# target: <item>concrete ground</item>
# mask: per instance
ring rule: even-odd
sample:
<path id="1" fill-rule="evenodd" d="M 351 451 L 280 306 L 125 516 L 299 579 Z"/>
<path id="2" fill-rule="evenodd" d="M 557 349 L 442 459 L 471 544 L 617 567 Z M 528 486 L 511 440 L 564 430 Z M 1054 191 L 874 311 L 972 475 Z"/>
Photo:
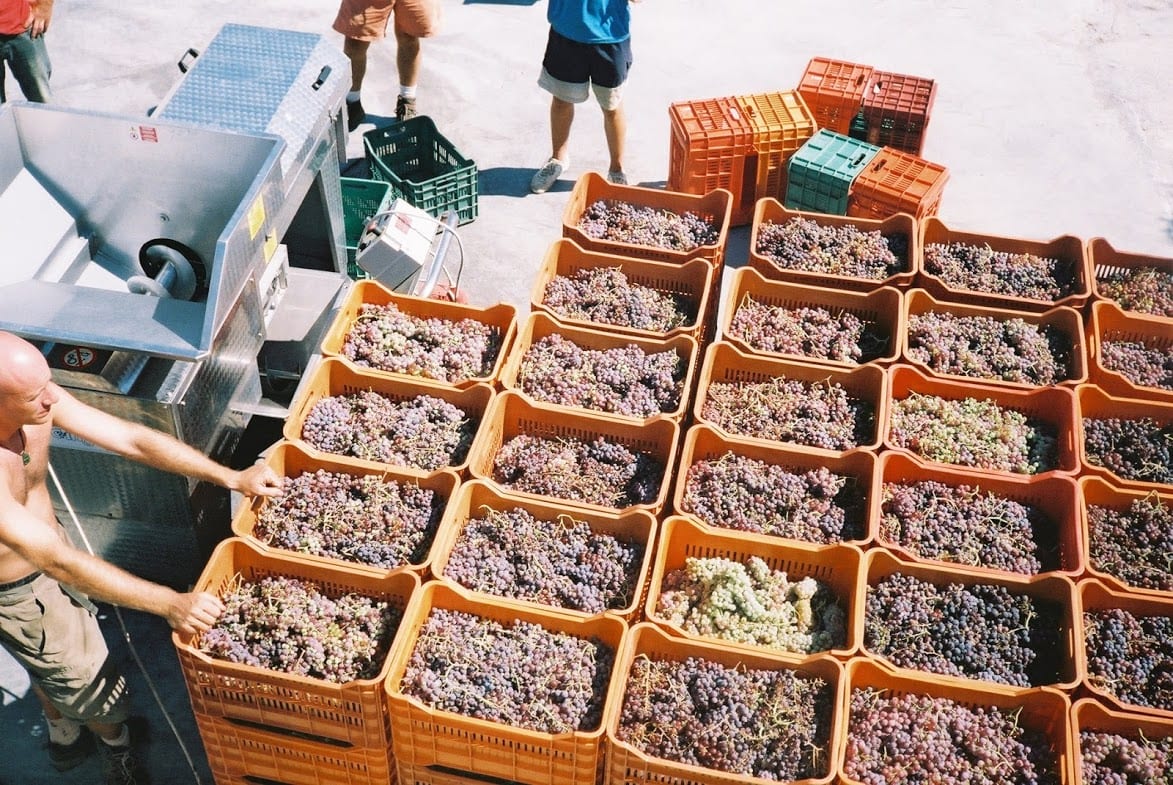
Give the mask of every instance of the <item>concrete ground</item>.
<path id="1" fill-rule="evenodd" d="M 1045 240 L 1064 234 L 1106 238 L 1118 249 L 1173 258 L 1173 105 L 1167 90 L 1173 67 L 1173 5 L 1153 0 L 1051 0 L 1033 5 L 1005 0 L 840 0 L 836 2 L 760 0 L 645 0 L 633 7 L 635 63 L 627 91 L 628 129 L 626 168 L 632 182 L 660 188 L 667 178 L 671 102 L 794 89 L 810 57 L 827 57 L 935 79 L 939 88 L 922 156 L 950 169 L 939 216 L 951 228 L 993 235 Z M 599 110 L 593 103 L 580 108 L 572 134 L 573 167 L 553 191 L 537 197 L 528 192 L 529 177 L 549 154 L 548 98 L 535 84 L 546 34 L 545 5 L 537 0 L 441 0 L 444 17 L 442 33 L 425 42 L 419 105 L 461 153 L 477 162 L 480 174 L 479 218 L 460 229 L 466 262 L 461 284 L 474 304 L 513 303 L 525 317 L 534 276 L 550 243 L 560 236 L 562 213 L 575 177 L 587 170 L 606 170 L 607 160 Z M 330 28 L 335 4 L 306 0 L 200 1 L 128 5 L 110 0 L 57 0 L 49 38 L 56 102 L 73 107 L 140 117 L 162 99 L 180 76 L 176 63 L 189 47 L 203 48 L 228 21 L 320 33 L 342 44 Z M 103 626 L 131 678 L 136 710 L 149 716 L 155 735 L 148 761 L 157 784 L 211 783 L 167 630 L 160 620 L 127 612 L 128 637 L 158 686 L 159 703 L 136 666 L 113 614 L 105 614 Z M 59 777 L 48 768 L 42 753 L 43 726 L 23 673 L 0 652 L 0 785 L 100 782 L 96 762 Z M 394 42 L 374 45 L 363 99 L 373 122 L 387 122 L 395 101 Z M 733 269 L 746 261 L 748 226 L 732 231 L 726 264 Z M 362 155 L 361 134 L 355 133 L 346 148 L 352 167 Z"/>

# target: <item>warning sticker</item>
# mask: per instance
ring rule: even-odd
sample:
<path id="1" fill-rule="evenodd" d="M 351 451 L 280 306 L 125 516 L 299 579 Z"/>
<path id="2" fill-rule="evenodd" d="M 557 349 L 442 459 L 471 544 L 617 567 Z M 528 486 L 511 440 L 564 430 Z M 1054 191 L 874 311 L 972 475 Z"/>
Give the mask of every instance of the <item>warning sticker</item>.
<path id="1" fill-rule="evenodd" d="M 259 195 L 249 210 L 248 217 L 250 235 L 250 239 L 254 239 L 264 223 L 266 217 L 266 213 L 262 198 Z"/>

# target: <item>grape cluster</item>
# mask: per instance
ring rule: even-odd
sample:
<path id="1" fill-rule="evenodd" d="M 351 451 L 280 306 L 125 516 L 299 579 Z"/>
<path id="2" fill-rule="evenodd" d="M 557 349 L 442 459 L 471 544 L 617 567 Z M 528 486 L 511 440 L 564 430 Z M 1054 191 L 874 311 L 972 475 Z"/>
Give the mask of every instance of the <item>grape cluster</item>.
<path id="1" fill-rule="evenodd" d="M 897 571 L 868 586 L 865 610 L 864 644 L 875 654 L 887 658 L 897 666 L 940 674 L 995 682 L 1018 687 L 1036 686 L 1059 682 L 1058 659 L 1062 656 L 1061 609 L 1056 603 L 1010 592 L 1005 586 L 989 584 L 934 583 Z"/>
<path id="2" fill-rule="evenodd" d="M 590 613 L 626 608 L 632 601 L 645 551 L 644 544 L 624 541 L 610 534 L 594 532 L 589 523 L 565 514 L 554 520 L 539 519 L 521 507 L 498 510 L 485 507 L 478 516 L 468 519 L 448 558 L 442 576 L 473 590 Z"/>
<path id="3" fill-rule="evenodd" d="M 1079 737 L 1082 785 L 1150 785 L 1173 782 L 1173 735 L 1149 739 L 1142 733 L 1126 736 L 1121 734 L 1095 730 L 1081 730 Z"/>
<path id="4" fill-rule="evenodd" d="M 285 479 L 281 495 L 267 500 L 257 515 L 253 534 L 259 541 L 277 548 L 391 569 L 402 565 L 420 563 L 427 554 L 446 500 L 412 482 L 399 482 L 374 475 L 354 475 L 318 469 Z"/>
<path id="5" fill-rule="evenodd" d="M 785 781 L 824 777 L 829 768 L 834 688 L 822 679 L 788 669 L 768 670 L 731 667 L 695 656 L 676 661 L 637 656 L 632 663 L 626 683 L 617 732 L 618 738 L 650 756 L 729 773 Z"/>
<path id="6" fill-rule="evenodd" d="M 1173 712 L 1173 616 L 1139 615 L 1120 608 L 1084 611 L 1085 650 L 1089 683 L 1125 703 Z"/>
<path id="7" fill-rule="evenodd" d="M 1070 261 L 1036 255 L 1028 252 L 1020 253 L 995 250 L 986 244 L 981 246 L 960 242 L 948 243 L 927 243 L 923 250 L 923 262 L 926 272 L 939 278 L 949 287 L 960 289 L 1052 302 L 1075 293 L 1078 281 L 1076 266 Z"/>
<path id="8" fill-rule="evenodd" d="M 226 610 L 209 630 L 200 635 L 199 649 L 213 657 L 237 663 L 338 683 L 373 678 L 379 672 L 402 617 L 402 611 L 388 603 L 352 592 L 330 597 L 319 583 L 283 576 L 269 576 L 256 581 L 241 580 L 221 597 Z"/>
<path id="9" fill-rule="evenodd" d="M 881 355 L 889 340 L 875 322 L 865 321 L 849 311 L 828 309 L 820 306 L 802 307 L 770 306 L 746 294 L 734 313 L 729 326 L 729 335 L 744 342 L 755 350 L 856 364 L 869 361 Z"/>
<path id="10" fill-rule="evenodd" d="M 657 615 L 691 634 L 708 636 L 795 653 L 810 654 L 841 647 L 846 643 L 846 612 L 832 588 L 809 576 L 792 582 L 783 570 L 773 570 L 762 558 L 751 556 L 744 562 L 718 557 L 685 559 L 685 567 L 666 573 L 657 604 Z"/>
<path id="11" fill-rule="evenodd" d="M 634 451 L 619 443 L 600 436 L 589 442 L 570 437 L 560 438 L 545 438 L 522 433 L 504 442 L 494 458 L 492 478 L 498 483 L 512 489 L 544 496 L 581 501 L 606 507 L 619 508 L 653 502 L 659 495 L 666 467 L 654 456 Z"/>
<path id="12" fill-rule="evenodd" d="M 532 343 L 521 358 L 517 376 L 519 389 L 537 400 L 558 405 L 583 408 L 631 417 L 645 418 L 676 410 L 681 402 L 686 362 L 674 349 L 649 353 L 633 343 L 602 350 L 586 349 L 560 334 L 553 333 Z"/>
<path id="13" fill-rule="evenodd" d="M 434 608 L 421 627 L 400 685 L 400 691 L 435 709 L 544 733 L 589 732 L 599 726 L 615 653 L 603 643 L 553 631 L 531 622 L 520 620 L 503 623 L 462 611 Z"/>
<path id="14" fill-rule="evenodd" d="M 1060 523 L 1051 520 L 1037 507 L 970 485 L 951 486 L 934 479 L 900 483 L 884 482 L 881 489 L 880 538 L 923 559 L 932 559 L 1026 574 L 1033 574 L 1058 567 L 1058 547 L 1053 541 L 1043 544 L 1040 533 L 1054 531 Z"/>
<path id="15" fill-rule="evenodd" d="M 1164 503 L 1153 493 L 1147 497 L 1134 499 L 1126 509 L 1119 510 L 1093 504 L 1086 505 L 1090 565 L 1096 570 L 1113 576 L 1136 587 L 1173 593 L 1173 507 Z"/>
<path id="16" fill-rule="evenodd" d="M 989 706 L 971 706 L 948 698 L 859 687 L 851 691 L 844 770 L 847 776 L 866 785 L 886 785 L 897 783 L 940 783 L 947 785 L 1059 785 L 1064 781 L 1055 748 L 1062 743 L 1037 730 L 1023 728 L 1019 723 L 1019 710 L 1004 710 Z"/>
<path id="17" fill-rule="evenodd" d="M 502 346 L 503 336 L 498 328 L 471 318 L 452 320 L 435 317 L 419 317 L 403 312 L 393 303 L 382 305 L 367 303 L 361 306 L 344 339 L 342 350 L 343 355 L 361 366 L 449 382 L 491 375 Z"/>
<path id="18" fill-rule="evenodd" d="M 1019 317 L 1005 319 L 983 316 L 960 316 L 944 312 L 930 312 L 910 315 L 907 327 L 908 358 L 939 373 L 1038 385 L 1056 384 L 1068 378 L 1070 357 L 1069 336 L 1053 326 L 1032 324 Z"/>
<path id="19" fill-rule="evenodd" d="M 553 312 L 562 317 L 649 331 L 665 333 L 694 321 L 697 316 L 697 307 L 680 294 L 662 292 L 647 286 L 631 283 L 620 267 L 583 268 L 571 276 L 555 275 L 545 286 L 542 303 Z"/>
<path id="20" fill-rule="evenodd" d="M 420 395 L 400 401 L 370 390 L 323 397 L 313 405 L 304 420 L 301 437 L 310 445 L 325 452 L 430 471 L 450 465 L 458 465 L 468 453 L 479 423 L 455 405 L 434 396 Z"/>
<path id="21" fill-rule="evenodd" d="M 852 224 L 824 225 L 810 219 L 795 215 L 785 223 L 765 222 L 759 227 L 755 251 L 783 269 L 832 275 L 882 280 L 907 270 L 908 237 L 902 234 L 884 235 L 878 230 L 864 231 Z"/>
<path id="22" fill-rule="evenodd" d="M 1173 343 L 1163 347 L 1151 346 L 1141 341 L 1113 340 L 1101 341 L 1099 361 L 1105 369 L 1119 373 L 1132 383 L 1139 386 L 1173 390 Z"/>
<path id="23" fill-rule="evenodd" d="M 893 446 L 909 450 L 928 460 L 1024 474 L 1034 474 L 1055 469 L 1058 465 L 1058 446 L 1056 429 L 1019 411 L 1002 407 L 992 400 L 975 398 L 949 399 L 929 394 L 914 393 L 905 398 L 891 401 L 888 437 Z"/>
<path id="24" fill-rule="evenodd" d="M 731 433 L 756 438 L 840 451 L 851 449 L 871 441 L 875 430 L 875 412 L 872 403 L 851 396 L 841 384 L 824 381 L 812 383 L 781 377 L 774 377 L 762 382 L 710 382 L 700 416 Z"/>
<path id="25" fill-rule="evenodd" d="M 1127 480 L 1166 484 L 1173 484 L 1173 421 L 1163 424 L 1150 417 L 1132 418 L 1084 418 L 1082 422 L 1084 434 L 1084 453 L 1088 462 L 1102 467 Z"/>
<path id="26" fill-rule="evenodd" d="M 768 463 L 729 451 L 715 460 L 701 460 L 694 463 L 687 470 L 682 501 L 683 512 L 691 513 L 709 525 L 822 544 L 863 539 L 867 512 L 865 494 L 853 479 L 820 467 L 805 471 L 792 471 L 781 465 Z"/>
<path id="27" fill-rule="evenodd" d="M 715 244 L 719 237 L 718 229 L 713 220 L 689 211 L 678 213 L 667 209 L 636 205 L 623 200 L 613 199 L 599 199 L 587 205 L 576 226 L 591 239 L 667 249 L 671 251 L 686 252 L 702 246 Z"/>
<path id="28" fill-rule="evenodd" d="M 1167 318 L 1173 318 L 1173 271 L 1147 266 L 1131 268 L 1122 268 L 1104 279 L 1097 279 L 1097 290 L 1103 296 L 1115 300 L 1118 306 L 1125 310 L 1146 313 Z"/>

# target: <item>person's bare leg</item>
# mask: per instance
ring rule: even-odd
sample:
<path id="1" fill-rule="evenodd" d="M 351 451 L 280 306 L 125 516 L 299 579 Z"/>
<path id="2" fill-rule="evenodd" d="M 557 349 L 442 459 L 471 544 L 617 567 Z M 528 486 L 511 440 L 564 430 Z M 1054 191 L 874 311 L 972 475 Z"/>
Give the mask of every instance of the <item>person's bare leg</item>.
<path id="1" fill-rule="evenodd" d="M 361 89 L 365 76 L 367 65 L 367 58 L 370 42 L 349 38 L 344 38 L 343 51 L 350 61 L 351 73 L 351 92 L 357 92 Z"/>
<path id="2" fill-rule="evenodd" d="M 626 123 L 623 105 L 621 104 L 613 110 L 603 110 L 604 129 L 610 157 L 609 171 L 622 173 L 626 130 Z"/>
<path id="3" fill-rule="evenodd" d="M 397 53 L 396 58 L 397 68 L 400 85 L 410 87 L 417 85 L 421 61 L 421 48 L 420 39 L 396 28 L 395 33 L 397 44 Z"/>
<path id="4" fill-rule="evenodd" d="M 552 156 L 562 162 L 568 162 L 568 142 L 575 112 L 574 104 L 554 97 L 551 104 L 550 112 L 551 130 Z"/>

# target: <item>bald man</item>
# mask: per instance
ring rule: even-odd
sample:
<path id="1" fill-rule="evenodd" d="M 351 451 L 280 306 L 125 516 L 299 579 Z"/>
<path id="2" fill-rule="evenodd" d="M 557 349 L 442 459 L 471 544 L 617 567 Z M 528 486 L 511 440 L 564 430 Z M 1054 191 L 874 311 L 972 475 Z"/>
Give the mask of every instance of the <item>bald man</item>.
<path id="1" fill-rule="evenodd" d="M 172 628 L 187 634 L 207 630 L 224 610 L 218 597 L 201 591 L 184 593 L 147 581 L 71 545 L 55 515 L 46 481 L 51 430 L 54 426 L 119 455 L 157 468 L 212 482 L 250 496 L 279 494 L 282 481 L 270 467 L 259 463 L 242 471 L 230 470 L 163 432 L 118 418 L 85 404 L 53 382 L 48 364 L 38 348 L 12 333 L 0 333 L 0 642 L 27 670 L 49 726 L 48 750 L 51 762 L 61 772 L 79 764 L 94 747 L 90 731 L 102 741 L 108 785 L 147 782 L 130 744 L 125 680 L 115 669 L 87 597 L 162 616 Z"/>

